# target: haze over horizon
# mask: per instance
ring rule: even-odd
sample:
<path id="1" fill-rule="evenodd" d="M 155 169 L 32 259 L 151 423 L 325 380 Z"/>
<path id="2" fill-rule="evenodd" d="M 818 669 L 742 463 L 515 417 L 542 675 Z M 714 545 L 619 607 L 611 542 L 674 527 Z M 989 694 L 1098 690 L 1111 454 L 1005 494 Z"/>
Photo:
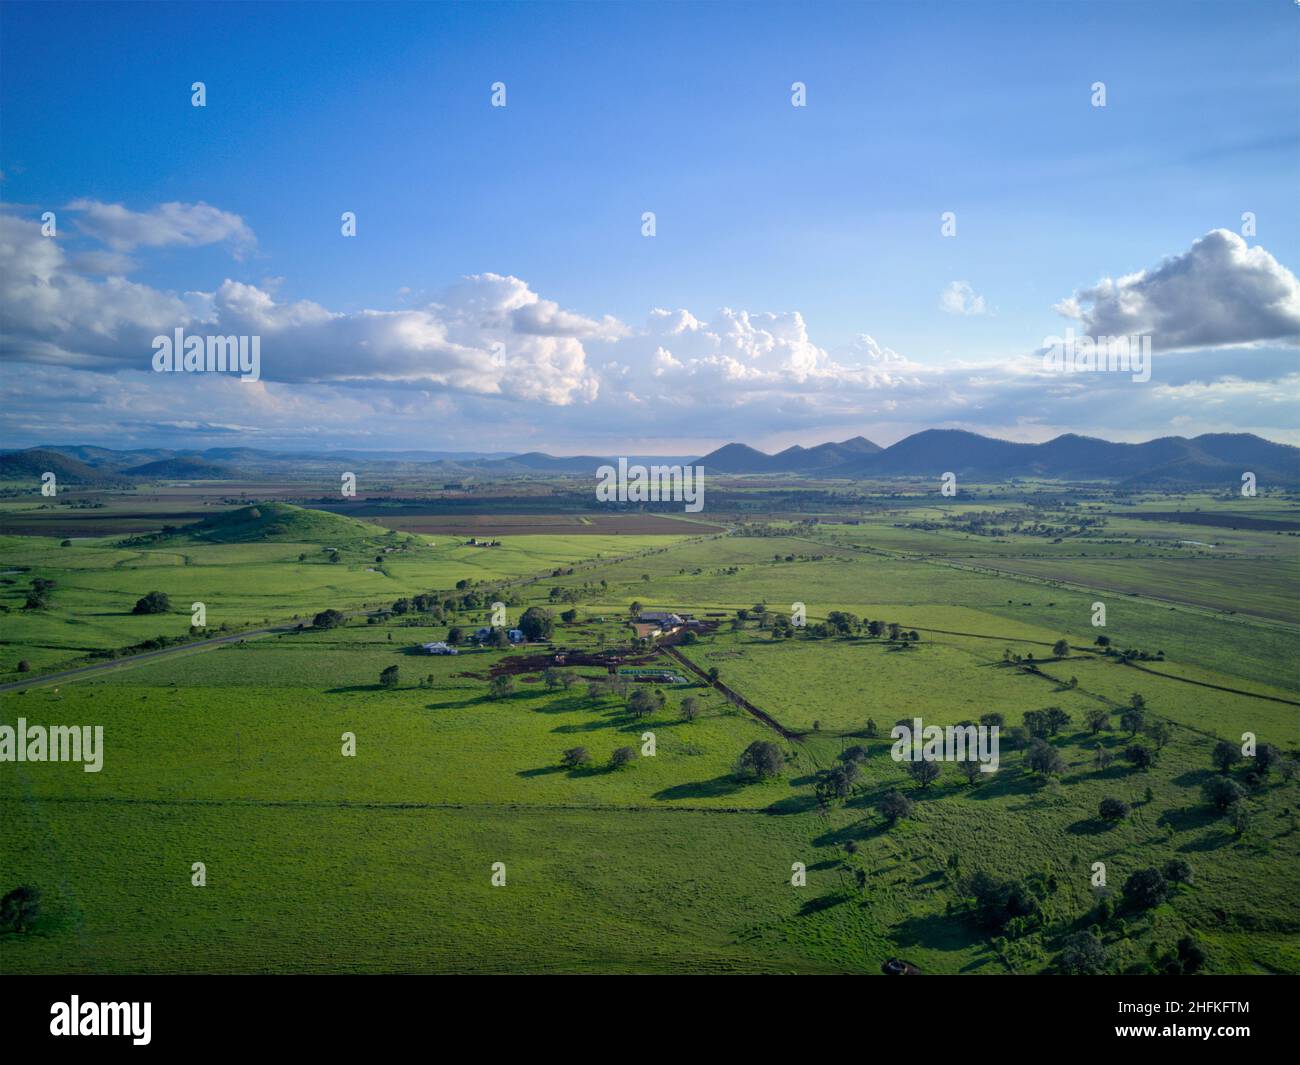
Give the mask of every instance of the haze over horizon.
<path id="1" fill-rule="evenodd" d="M 0 163 L 0 440 L 15 448 L 62 442 L 112 447 L 416 450 L 702 455 L 733 440 L 771 452 L 862 435 L 884 447 L 926 428 L 959 428 L 1010 441 L 1043 442 L 1066 432 L 1126 442 L 1231 431 L 1299 444 L 1300 249 L 1293 9 L 1257 6 L 1249 48 L 1224 48 L 1239 32 L 1232 9 L 1143 2 L 1097 13 L 1074 5 L 1015 5 L 1016 34 L 959 5 L 917 10 L 845 5 L 795 12 L 769 5 L 574 8 L 532 5 L 394 7 L 379 25 L 360 8 L 271 6 L 249 21 L 235 8 L 195 5 L 66 8 L 56 4 L 0 8 L 6 55 L 0 90 L 7 103 Z M 261 336 L 261 381 L 151 372 L 152 337 L 185 333 Z M 1065 332 L 1151 336 L 1150 381 L 1123 373 L 1057 374 L 1043 370 L 1042 345 Z M 1025 62 L 1022 39 L 1049 45 L 1050 62 Z M 724 48 L 739 17 L 757 46 Z M 356 213 L 357 236 L 339 232 L 343 211 Z M 190 105 L 195 80 L 206 83 L 206 106 Z M 806 85 L 806 107 L 791 106 L 793 83 Z M 495 82 L 506 85 L 507 107 L 491 106 Z M 645 211 L 655 212 L 655 236 L 642 236 Z M 54 212 L 58 231 L 42 235 L 43 213 Z"/>

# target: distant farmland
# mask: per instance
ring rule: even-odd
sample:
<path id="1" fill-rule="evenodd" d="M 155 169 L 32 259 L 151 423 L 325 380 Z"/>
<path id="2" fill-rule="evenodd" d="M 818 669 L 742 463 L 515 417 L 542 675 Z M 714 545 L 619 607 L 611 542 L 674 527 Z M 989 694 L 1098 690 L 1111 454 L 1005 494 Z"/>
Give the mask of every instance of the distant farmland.
<path id="1" fill-rule="evenodd" d="M 668 516 L 647 513 L 578 515 L 574 514 L 478 514 L 449 517 L 444 514 L 406 514 L 387 516 L 381 511 L 366 515 L 366 519 L 390 529 L 427 535 L 475 536 L 542 535 L 694 535 L 725 532 L 722 526 L 683 521 Z M 360 517 L 359 510 L 351 512 Z"/>

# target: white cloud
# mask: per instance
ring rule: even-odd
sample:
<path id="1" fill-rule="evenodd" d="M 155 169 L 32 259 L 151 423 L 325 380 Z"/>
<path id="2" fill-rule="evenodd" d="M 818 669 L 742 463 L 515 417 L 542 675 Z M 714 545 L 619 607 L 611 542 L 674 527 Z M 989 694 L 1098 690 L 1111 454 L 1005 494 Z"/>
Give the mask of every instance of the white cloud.
<path id="1" fill-rule="evenodd" d="M 966 280 L 952 281 L 945 287 L 940 297 L 940 308 L 947 313 L 968 316 L 983 315 L 987 313 L 986 303 L 984 297 L 975 293 L 972 287 Z"/>
<path id="2" fill-rule="evenodd" d="M 269 444 L 320 439 L 376 447 L 473 441 L 480 446 L 602 451 L 636 440 L 679 455 L 722 439 L 827 438 L 857 434 L 892 438 L 925 426 L 952 424 L 993 431 L 1015 426 L 1078 428 L 1100 434 L 1116 427 L 1176 431 L 1191 409 L 1214 416 L 1216 427 L 1279 425 L 1298 396 L 1293 354 L 1272 346 L 1226 360 L 1210 349 L 1159 362 L 1147 389 L 1118 374 L 1045 378 L 1038 358 L 1022 356 L 981 363 L 918 363 L 865 333 L 830 349 L 816 343 L 798 311 L 652 309 L 643 325 L 630 327 L 611 315 L 578 313 L 540 295 L 520 278 L 491 272 L 462 277 L 433 300 L 410 294 L 393 308 L 340 312 L 313 300 L 283 297 L 279 281 L 228 278 L 214 288 L 164 291 L 127 280 L 111 269 L 123 252 L 100 252 L 95 259 L 40 234 L 39 225 L 0 210 L 0 353 L 6 361 L 4 429 L 47 440 L 72 439 L 94 424 L 125 440 L 185 430 L 198 437 L 254 431 Z M 1135 332 L 1112 323 L 1155 319 L 1180 321 L 1183 334 L 1267 338 L 1277 324 L 1243 328 L 1263 306 L 1285 327 L 1296 279 L 1261 249 L 1248 250 L 1232 235 L 1209 235 L 1184 256 L 1153 271 L 1079 291 L 1068 310 L 1111 333 Z M 255 383 L 149 372 L 152 338 L 180 327 L 191 333 L 262 336 L 262 381 Z M 1195 302 L 1186 274 L 1205 286 L 1207 271 L 1220 279 L 1212 313 L 1198 307 L 1196 323 L 1173 310 Z M 967 314 L 986 305 L 967 285 L 955 295 Z M 1207 334 L 1206 319 L 1225 328 Z"/>
<path id="3" fill-rule="evenodd" d="M 1151 336 L 1154 349 L 1169 351 L 1273 342 L 1294 343 L 1300 338 L 1300 280 L 1262 247 L 1249 248 L 1240 235 L 1218 228 L 1195 241 L 1187 252 L 1168 258 L 1157 267 L 1114 279 L 1106 278 L 1057 303 L 1055 310 L 1078 321 L 1087 336 Z"/>
<path id="4" fill-rule="evenodd" d="M 121 253 L 141 247 L 185 246 L 191 247 L 228 242 L 237 258 L 241 256 L 257 244 L 253 232 L 239 216 L 205 204 L 164 203 L 146 212 L 134 212 L 120 204 L 110 204 L 82 197 L 69 203 L 65 209 L 78 213 L 77 224 L 81 231 Z"/>

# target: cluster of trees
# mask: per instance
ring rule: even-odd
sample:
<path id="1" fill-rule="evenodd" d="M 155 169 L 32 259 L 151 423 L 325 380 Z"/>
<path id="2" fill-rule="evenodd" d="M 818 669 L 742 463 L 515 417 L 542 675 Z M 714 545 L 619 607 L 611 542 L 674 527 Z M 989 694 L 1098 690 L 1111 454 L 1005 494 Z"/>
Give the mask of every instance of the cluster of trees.
<path id="1" fill-rule="evenodd" d="M 133 608 L 132 613 L 136 615 L 146 615 L 167 613 L 171 608 L 169 597 L 165 593 L 157 591 L 151 591 L 137 601 Z"/>
<path id="2" fill-rule="evenodd" d="M 830 612 L 824 622 L 817 622 L 798 629 L 787 616 L 778 614 L 771 617 L 760 616 L 759 629 L 770 627 L 773 638 L 792 638 L 797 634 L 802 634 L 805 638 L 820 639 L 866 635 L 872 638 L 886 637 L 890 641 L 906 645 L 920 641 L 919 632 L 903 630 L 900 623 L 861 619 L 850 612 L 836 610 Z"/>
<path id="3" fill-rule="evenodd" d="M 1110 637 L 1105 635 L 1099 635 L 1094 641 L 1094 645 L 1100 649 L 1102 654 L 1108 657 L 1114 657 L 1126 662 L 1131 661 L 1164 661 L 1165 653 L 1162 649 L 1153 653 L 1142 649 L 1120 649 L 1113 647 Z"/>
<path id="4" fill-rule="evenodd" d="M 593 758 L 586 747 L 580 746 L 562 751 L 561 763 L 564 767 L 573 770 L 579 769 L 592 764 Z M 619 769 L 628 765 L 638 757 L 636 749 L 630 746 L 624 746 L 615 749 L 611 754 L 608 765 L 613 769 Z"/>
<path id="5" fill-rule="evenodd" d="M 774 742 L 763 740 L 756 740 L 749 745 L 738 759 L 736 773 L 740 778 L 748 780 L 758 780 L 775 778 L 783 771 L 785 764 L 785 754 L 781 747 Z"/>
<path id="6" fill-rule="evenodd" d="M 555 624 L 554 616 L 549 609 L 538 606 L 533 606 L 524 611 L 517 626 L 527 640 L 534 641 L 549 639 L 553 635 Z"/>
<path id="7" fill-rule="evenodd" d="M 855 745 L 844 750 L 839 757 L 840 764 L 819 773 L 814 785 L 814 790 L 820 804 L 827 807 L 836 801 L 848 798 L 861 776 L 861 764 L 867 760 L 869 753 L 865 747 Z"/>
<path id="8" fill-rule="evenodd" d="M 564 603 L 575 604 L 603 593 L 608 589 L 608 580 L 602 579 L 599 584 L 592 582 L 585 582 L 579 586 L 552 586 L 549 591 L 549 598 L 552 603 Z M 560 575 L 558 571 L 554 575 Z M 569 573 L 573 572 L 570 568 Z"/>
<path id="9" fill-rule="evenodd" d="M 24 605 L 23 610 L 35 610 L 48 608 L 53 590 L 56 586 L 56 580 L 44 578 L 35 578 L 31 581 Z"/>
<path id="10" fill-rule="evenodd" d="M 1289 781 L 1296 776 L 1297 764 L 1295 759 L 1286 757 L 1280 749 L 1270 744 L 1259 744 L 1255 749 L 1253 757 L 1248 758 L 1236 744 L 1221 739 L 1211 751 L 1211 760 L 1219 775 L 1205 782 L 1202 792 L 1206 802 L 1229 819 L 1237 835 L 1243 834 L 1250 825 L 1250 812 L 1247 802 L 1249 790 L 1263 787 L 1274 770 L 1278 770 L 1284 781 Z M 1232 770 L 1241 762 L 1248 763 L 1238 780 L 1232 774 Z"/>
<path id="11" fill-rule="evenodd" d="M 1055 877 L 1036 874 L 1023 878 L 1000 879 L 984 871 L 975 871 L 959 880 L 959 890 L 970 900 L 971 912 L 977 924 L 994 931 L 1007 934 L 1014 938 L 1041 925 L 1043 901 L 1057 889 Z"/>
<path id="12" fill-rule="evenodd" d="M 557 669 L 549 666 L 542 674 L 542 679 L 548 690 L 555 690 L 562 687 L 567 691 L 577 683 L 578 678 L 572 671 Z"/>
<path id="13" fill-rule="evenodd" d="M 659 711 L 665 706 L 666 699 L 662 690 L 656 689 L 652 691 L 644 687 L 637 687 L 632 693 L 627 702 L 627 709 L 632 716 L 639 720 Z"/>

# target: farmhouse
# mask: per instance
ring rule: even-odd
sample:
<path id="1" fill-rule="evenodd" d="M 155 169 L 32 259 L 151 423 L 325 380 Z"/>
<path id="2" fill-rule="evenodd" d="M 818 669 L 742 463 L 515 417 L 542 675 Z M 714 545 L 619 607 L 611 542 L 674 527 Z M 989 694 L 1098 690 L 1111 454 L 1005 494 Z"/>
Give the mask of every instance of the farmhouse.
<path id="1" fill-rule="evenodd" d="M 486 626 L 478 628 L 471 638 L 478 642 L 483 642 L 491 639 L 494 629 L 491 627 Z M 525 638 L 522 630 L 516 628 L 507 630 L 507 636 L 512 643 L 523 643 Z"/>
<path id="2" fill-rule="evenodd" d="M 423 647 L 424 653 L 439 655 L 458 655 L 457 649 L 442 641 L 424 643 Z"/>
<path id="3" fill-rule="evenodd" d="M 652 639 L 661 635 L 663 631 L 660 625 L 656 623 L 644 622 L 633 622 L 632 626 L 638 638 L 643 639 Z"/>

